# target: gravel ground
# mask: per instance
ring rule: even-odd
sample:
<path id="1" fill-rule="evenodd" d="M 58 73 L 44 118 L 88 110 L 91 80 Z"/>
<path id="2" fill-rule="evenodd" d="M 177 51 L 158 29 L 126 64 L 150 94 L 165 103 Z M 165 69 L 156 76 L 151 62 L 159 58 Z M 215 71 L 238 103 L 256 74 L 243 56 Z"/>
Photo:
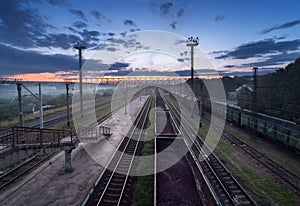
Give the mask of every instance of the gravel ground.
<path id="1" fill-rule="evenodd" d="M 177 205 L 192 206 L 201 205 L 200 197 L 199 196 L 195 184 L 193 174 L 188 164 L 187 160 L 183 157 L 174 165 L 168 169 L 164 171 L 157 174 L 157 206 L 170 206 Z M 170 159 L 178 158 L 175 151 L 170 151 L 163 158 L 157 160 L 157 166 L 163 165 L 170 161 Z"/>

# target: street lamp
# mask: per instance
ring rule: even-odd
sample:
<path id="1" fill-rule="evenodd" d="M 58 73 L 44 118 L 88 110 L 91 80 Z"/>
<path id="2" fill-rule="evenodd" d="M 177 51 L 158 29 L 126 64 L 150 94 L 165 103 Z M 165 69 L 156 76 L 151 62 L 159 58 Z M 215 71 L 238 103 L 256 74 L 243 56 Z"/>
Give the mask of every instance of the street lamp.
<path id="1" fill-rule="evenodd" d="M 73 46 L 76 50 L 77 48 L 79 52 L 79 70 L 80 80 L 79 78 L 80 84 L 80 109 L 81 117 L 83 117 L 83 99 L 82 95 L 83 97 L 82 91 L 83 93 L 82 88 L 82 52 L 80 52 L 84 49 L 86 49 L 86 46 L 85 46 L 81 44 L 78 43 Z"/>

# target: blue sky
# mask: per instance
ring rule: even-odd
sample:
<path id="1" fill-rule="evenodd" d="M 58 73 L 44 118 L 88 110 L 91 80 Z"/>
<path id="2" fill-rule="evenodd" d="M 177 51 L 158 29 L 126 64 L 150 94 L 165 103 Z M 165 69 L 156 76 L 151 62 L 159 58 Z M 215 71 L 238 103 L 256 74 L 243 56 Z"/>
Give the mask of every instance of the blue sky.
<path id="1" fill-rule="evenodd" d="M 77 52 L 71 47 L 75 42 L 82 42 L 89 47 L 84 53 L 84 58 L 88 59 L 91 52 L 104 45 L 111 40 L 119 38 L 125 33 L 138 30 L 158 30 L 171 32 L 184 37 L 194 36 L 199 38 L 199 48 L 207 55 L 214 67 L 224 75 L 238 75 L 247 74 L 253 66 L 259 67 L 262 73 L 271 71 L 275 68 L 283 67 L 300 56 L 300 1 L 296 0 L 196 0 L 165 0 L 129 0 L 125 1 L 105 0 L 92 0 L 86 1 L 74 0 L 1 0 L 0 7 L 0 76 L 7 76 L 21 74 L 49 72 L 55 74 L 60 74 L 77 70 Z"/>

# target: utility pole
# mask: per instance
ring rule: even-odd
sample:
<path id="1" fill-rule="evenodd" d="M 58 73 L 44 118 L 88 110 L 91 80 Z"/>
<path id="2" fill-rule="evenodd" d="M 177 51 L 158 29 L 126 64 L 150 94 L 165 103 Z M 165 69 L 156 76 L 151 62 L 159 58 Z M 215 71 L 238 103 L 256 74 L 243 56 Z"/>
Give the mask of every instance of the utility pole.
<path id="1" fill-rule="evenodd" d="M 70 116 L 69 101 L 69 85 L 73 83 L 72 80 L 73 79 L 64 79 L 66 87 L 66 92 L 67 108 L 67 126 L 70 127 Z"/>
<path id="2" fill-rule="evenodd" d="M 200 112 L 199 110 L 200 116 L 200 125 L 199 123 L 200 128 L 202 127 L 203 117 L 204 116 L 203 113 L 204 115 L 203 108 L 203 101 L 202 103 L 203 97 L 202 98 L 203 92 L 203 84 L 202 80 L 203 82 L 202 78 L 200 82 L 199 80 L 200 84 Z"/>
<path id="3" fill-rule="evenodd" d="M 256 137 L 257 133 L 257 85 L 258 73 L 258 69 L 259 68 L 255 67 L 253 69 L 253 105 L 254 121 L 254 134 Z"/>
<path id="4" fill-rule="evenodd" d="M 21 127 L 24 127 L 23 115 L 22 100 L 22 84 L 21 82 L 16 80 L 17 89 L 18 93 L 18 99 L 19 115 L 19 123 Z"/>
<path id="5" fill-rule="evenodd" d="M 42 96 L 41 87 L 41 83 L 39 83 L 39 96 L 40 110 L 40 128 L 43 128 L 43 111 Z"/>
<path id="6" fill-rule="evenodd" d="M 125 86 L 124 99 L 125 104 L 124 107 L 125 111 L 124 114 L 127 115 L 127 82 L 126 81 L 128 80 L 125 80 Z"/>
<path id="7" fill-rule="evenodd" d="M 81 85 L 79 85 L 80 89 L 79 87 L 80 93 L 80 109 L 81 117 L 83 117 L 83 97 L 82 80 L 82 50 L 87 48 L 85 47 L 87 46 L 85 46 L 81 44 L 78 43 L 73 46 L 76 50 L 77 48 L 79 52 L 79 82 L 80 80 L 79 84 Z"/>

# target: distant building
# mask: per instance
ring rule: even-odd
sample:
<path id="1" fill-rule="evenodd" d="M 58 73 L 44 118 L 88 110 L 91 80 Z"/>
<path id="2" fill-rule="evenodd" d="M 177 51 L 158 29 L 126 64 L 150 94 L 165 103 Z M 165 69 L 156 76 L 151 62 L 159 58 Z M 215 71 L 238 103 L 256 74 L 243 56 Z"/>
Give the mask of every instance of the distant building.
<path id="1" fill-rule="evenodd" d="M 241 86 L 234 90 L 236 91 L 232 92 L 229 92 L 228 95 L 228 100 L 230 100 L 236 102 L 237 102 L 237 95 L 242 93 L 244 92 L 248 92 L 252 93 L 253 91 L 253 89 L 249 86 L 245 84 Z"/>

